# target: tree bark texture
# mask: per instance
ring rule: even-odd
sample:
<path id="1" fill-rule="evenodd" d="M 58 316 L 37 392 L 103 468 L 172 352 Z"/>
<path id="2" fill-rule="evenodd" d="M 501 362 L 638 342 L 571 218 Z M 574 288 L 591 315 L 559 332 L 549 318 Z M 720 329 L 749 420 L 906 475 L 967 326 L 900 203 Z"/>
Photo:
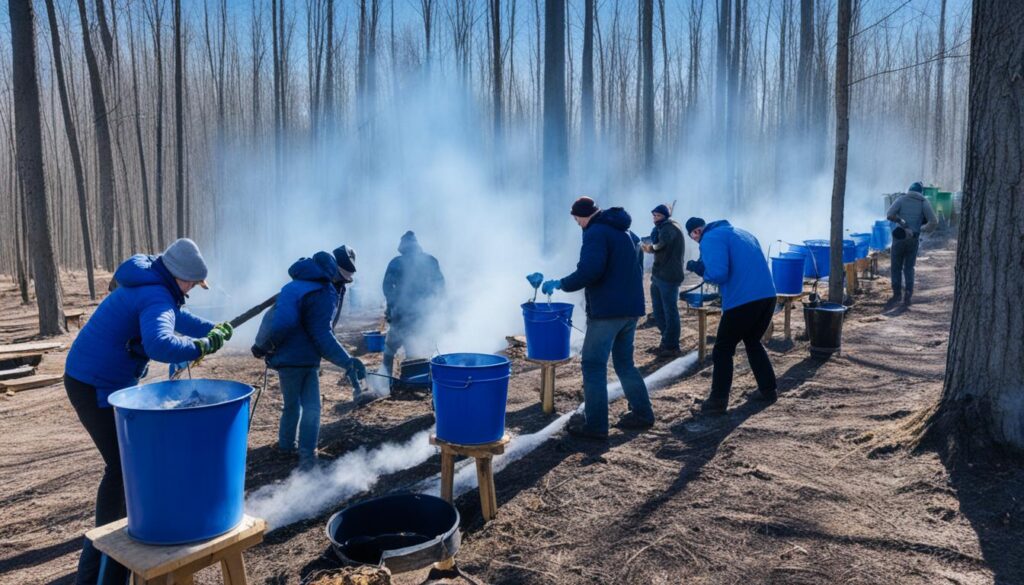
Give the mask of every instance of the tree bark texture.
<path id="1" fill-rule="evenodd" d="M 852 10 L 851 0 L 838 0 L 835 84 L 836 134 L 834 178 L 831 207 L 830 257 L 829 300 L 834 303 L 842 303 L 845 271 L 843 267 L 843 237 L 845 194 L 846 188 L 849 137 L 849 65 Z"/>
<path id="2" fill-rule="evenodd" d="M 545 0 L 544 45 L 543 159 L 544 239 L 544 249 L 548 254 L 555 249 L 556 235 L 560 230 L 559 222 L 564 219 L 564 214 L 559 213 L 560 204 L 565 202 L 566 175 L 568 170 L 567 119 L 565 89 L 565 25 L 566 9 L 564 0 Z"/>

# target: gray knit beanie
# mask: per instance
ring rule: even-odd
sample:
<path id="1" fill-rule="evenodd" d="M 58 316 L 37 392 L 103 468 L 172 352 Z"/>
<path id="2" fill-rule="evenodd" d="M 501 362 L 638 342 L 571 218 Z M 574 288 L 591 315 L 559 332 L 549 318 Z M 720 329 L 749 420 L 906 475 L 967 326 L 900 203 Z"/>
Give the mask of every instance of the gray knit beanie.
<path id="1" fill-rule="evenodd" d="M 174 277 L 184 281 L 199 282 L 205 289 L 205 283 L 208 273 L 208 269 L 197 245 L 191 239 L 181 238 L 172 243 L 163 253 L 161 257 L 165 266 Z"/>

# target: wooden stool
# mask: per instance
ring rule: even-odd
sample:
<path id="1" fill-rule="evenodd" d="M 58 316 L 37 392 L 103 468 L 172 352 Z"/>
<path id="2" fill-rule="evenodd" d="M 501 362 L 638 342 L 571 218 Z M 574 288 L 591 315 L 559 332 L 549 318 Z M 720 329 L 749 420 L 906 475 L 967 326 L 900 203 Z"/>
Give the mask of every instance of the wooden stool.
<path id="1" fill-rule="evenodd" d="M 440 498 L 453 503 L 454 472 L 455 456 L 474 457 L 476 465 L 482 512 L 485 521 L 493 520 L 497 512 L 496 490 L 494 482 L 492 463 L 493 456 L 503 454 L 510 439 L 506 434 L 499 441 L 476 445 L 461 445 L 446 442 L 434 436 L 430 436 L 430 444 L 437 446 L 441 449 L 441 475 Z"/>
<path id="2" fill-rule="evenodd" d="M 804 297 L 807 293 L 802 291 L 800 294 L 777 294 L 777 302 L 783 305 L 784 321 L 784 341 L 791 341 L 791 313 L 794 302 Z"/>
<path id="3" fill-rule="evenodd" d="M 266 528 L 265 520 L 246 515 L 238 527 L 223 535 L 204 541 L 181 545 L 161 546 L 141 544 L 127 535 L 127 518 L 88 531 L 86 535 L 98 550 L 127 568 L 131 572 L 133 585 L 192 585 L 195 572 L 220 562 L 224 585 L 248 585 L 242 554 L 244 550 L 262 542 Z"/>
<path id="4" fill-rule="evenodd" d="M 858 282 L 858 277 L 856 265 L 856 262 L 844 264 L 846 276 L 846 285 L 847 293 L 851 296 L 860 292 Z"/>
<path id="5" fill-rule="evenodd" d="M 708 315 L 722 313 L 718 307 L 705 306 L 699 307 L 692 307 L 686 306 L 683 311 L 697 316 L 698 324 L 698 359 L 699 363 L 703 363 L 707 356 L 707 319 Z"/>
<path id="6" fill-rule="evenodd" d="M 70 329 L 70 324 L 74 323 L 78 329 L 82 329 L 85 311 L 81 309 L 64 310 L 64 320 L 66 329 Z"/>
<path id="7" fill-rule="evenodd" d="M 558 365 L 562 365 L 572 361 L 568 358 L 563 360 L 552 361 L 544 360 L 537 360 L 526 358 L 528 362 L 540 364 L 542 368 L 540 395 L 543 412 L 546 414 L 554 414 L 555 369 Z"/>

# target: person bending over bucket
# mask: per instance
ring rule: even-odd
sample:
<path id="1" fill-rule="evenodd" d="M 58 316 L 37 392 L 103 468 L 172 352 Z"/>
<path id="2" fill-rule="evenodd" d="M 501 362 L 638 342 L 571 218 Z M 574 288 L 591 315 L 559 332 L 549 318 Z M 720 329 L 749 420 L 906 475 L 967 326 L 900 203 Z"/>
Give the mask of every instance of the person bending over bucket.
<path id="1" fill-rule="evenodd" d="M 121 264 L 113 274 L 118 286 L 102 301 L 73 342 L 66 361 L 64 383 L 68 398 L 103 459 L 105 466 L 96 497 L 96 526 L 101 526 L 125 517 L 125 495 L 113 409 L 106 400 L 114 391 L 137 385 L 146 374 L 150 360 L 173 364 L 192 361 L 215 352 L 232 336 L 232 326 L 226 322 L 217 325 L 183 310 L 188 294 L 196 285 L 205 288 L 208 269 L 197 245 L 190 239 L 178 239 L 159 256 L 135 255 Z M 76 584 L 97 583 L 101 554 L 86 540 L 79 560 Z M 111 560 L 106 575 L 113 582 L 126 582 L 128 575 L 126 569 Z"/>
<path id="2" fill-rule="evenodd" d="M 891 248 L 891 267 L 892 297 L 886 302 L 891 307 L 902 300 L 904 306 L 911 306 L 915 280 L 915 268 L 921 232 L 930 232 L 938 226 L 938 220 L 930 203 L 923 195 L 923 185 L 919 182 L 915 182 L 910 187 L 907 193 L 903 194 L 894 201 L 887 211 L 887 219 L 900 225 L 893 230 L 893 242 Z"/>
<path id="3" fill-rule="evenodd" d="M 601 211 L 590 197 L 581 197 L 572 204 L 571 215 L 584 232 L 577 271 L 559 280 L 549 280 L 542 285 L 542 292 L 549 295 L 558 288 L 568 293 L 585 289 L 587 326 L 582 353 L 582 366 L 585 406 L 583 416 L 576 415 L 569 421 L 568 432 L 576 437 L 605 440 L 608 435 L 607 363 L 610 355 L 630 408 L 618 421 L 617 427 L 643 429 L 653 426 L 655 419 L 645 382 L 633 362 L 634 340 L 638 318 L 645 313 L 641 264 L 637 255 L 638 249 L 630 231 L 631 217 L 622 207 L 615 207 Z"/>
<path id="4" fill-rule="evenodd" d="M 413 358 L 427 357 L 434 348 L 434 344 L 427 334 L 427 320 L 436 312 L 444 295 L 445 281 L 436 258 L 422 250 L 414 232 L 408 231 L 402 236 L 398 249 L 400 255 L 392 259 L 388 265 L 383 279 L 382 288 L 387 304 L 385 316 L 389 324 L 383 357 L 383 366 L 385 375 L 392 376 L 394 357 L 403 346 L 407 356 Z"/>
<path id="5" fill-rule="evenodd" d="M 690 236 L 700 246 L 700 259 L 687 262 L 687 269 L 701 276 L 704 280 L 718 285 L 722 296 L 722 313 L 712 354 L 713 364 L 711 395 L 701 403 L 699 412 L 705 414 L 724 414 L 727 408 L 733 375 L 733 360 L 738 343 L 742 340 L 759 390 L 749 397 L 771 403 L 777 400 L 777 386 L 775 374 L 767 353 L 761 342 L 774 314 L 776 302 L 776 292 L 766 259 L 758 241 L 753 235 L 722 220 L 706 224 L 702 218 L 692 217 L 686 223 L 685 228 Z"/>
<path id="6" fill-rule="evenodd" d="M 321 250 L 311 258 L 300 258 L 287 271 L 293 280 L 282 288 L 273 309 L 274 313 L 265 317 L 252 350 L 255 356 L 264 358 L 268 366 L 278 372 L 284 403 L 280 421 L 278 449 L 285 454 L 298 454 L 300 467 L 307 470 L 316 464 L 321 405 L 319 374 L 322 357 L 345 370 L 348 377 L 357 388 L 358 381 L 365 378 L 366 368 L 360 360 L 352 357 L 338 341 L 333 332 L 334 319 L 341 299 L 339 283 L 351 282 L 354 266 L 347 255 L 347 269 L 340 269 L 335 256 Z"/>

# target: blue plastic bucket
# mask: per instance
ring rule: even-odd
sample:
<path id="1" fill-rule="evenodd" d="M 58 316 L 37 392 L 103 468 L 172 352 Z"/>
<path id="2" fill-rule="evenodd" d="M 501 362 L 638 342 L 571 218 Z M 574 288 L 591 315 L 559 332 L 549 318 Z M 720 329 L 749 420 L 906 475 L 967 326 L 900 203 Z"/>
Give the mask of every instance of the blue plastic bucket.
<path id="1" fill-rule="evenodd" d="M 793 254 L 801 256 L 804 260 L 804 267 L 803 274 L 804 278 L 815 278 L 815 269 L 807 246 L 791 244 L 789 246 L 789 251 L 785 254 Z"/>
<path id="2" fill-rule="evenodd" d="M 884 250 L 890 247 L 891 241 L 891 223 L 887 220 L 876 220 L 872 229 L 872 240 L 871 247 L 877 250 Z"/>
<path id="3" fill-rule="evenodd" d="M 803 288 L 803 279 L 804 259 L 801 255 L 787 252 L 777 257 L 772 257 L 772 275 L 777 293 L 782 294 L 798 294 L 802 292 Z"/>
<path id="4" fill-rule="evenodd" d="M 842 263 L 847 264 L 855 261 L 857 257 L 857 246 L 855 241 L 851 239 L 842 239 L 843 246 Z"/>
<path id="5" fill-rule="evenodd" d="M 868 256 L 870 244 L 872 237 L 872 233 L 854 233 L 849 235 L 856 244 L 856 259 L 863 259 Z"/>
<path id="6" fill-rule="evenodd" d="M 365 345 L 368 352 L 382 352 L 385 347 L 385 335 L 378 331 L 366 331 L 362 333 Z"/>
<path id="7" fill-rule="evenodd" d="M 436 356 L 430 362 L 437 438 L 447 442 L 465 445 L 488 443 L 500 440 L 504 434 L 508 383 L 510 375 L 510 361 L 503 356 L 491 354 L 457 353 Z"/>
<path id="8" fill-rule="evenodd" d="M 829 257 L 830 251 L 830 244 L 828 240 L 805 240 L 804 243 L 808 250 L 808 260 L 810 263 L 811 272 L 810 277 L 815 278 L 823 278 L 828 276 L 830 271 L 830 261 Z M 805 261 L 805 272 L 808 264 Z"/>
<path id="9" fill-rule="evenodd" d="M 128 532 L 131 537 L 146 544 L 169 545 L 205 540 L 230 531 L 243 519 L 244 490 L 250 398 L 253 388 L 238 381 L 197 379 L 161 382 L 132 387 L 115 392 L 108 399 L 114 410 L 124 482 L 128 521 Z"/>
<path id="10" fill-rule="evenodd" d="M 567 303 L 526 303 L 521 305 L 524 320 L 527 345 L 527 357 L 535 360 L 558 361 L 570 358 L 570 337 L 574 305 Z"/>

